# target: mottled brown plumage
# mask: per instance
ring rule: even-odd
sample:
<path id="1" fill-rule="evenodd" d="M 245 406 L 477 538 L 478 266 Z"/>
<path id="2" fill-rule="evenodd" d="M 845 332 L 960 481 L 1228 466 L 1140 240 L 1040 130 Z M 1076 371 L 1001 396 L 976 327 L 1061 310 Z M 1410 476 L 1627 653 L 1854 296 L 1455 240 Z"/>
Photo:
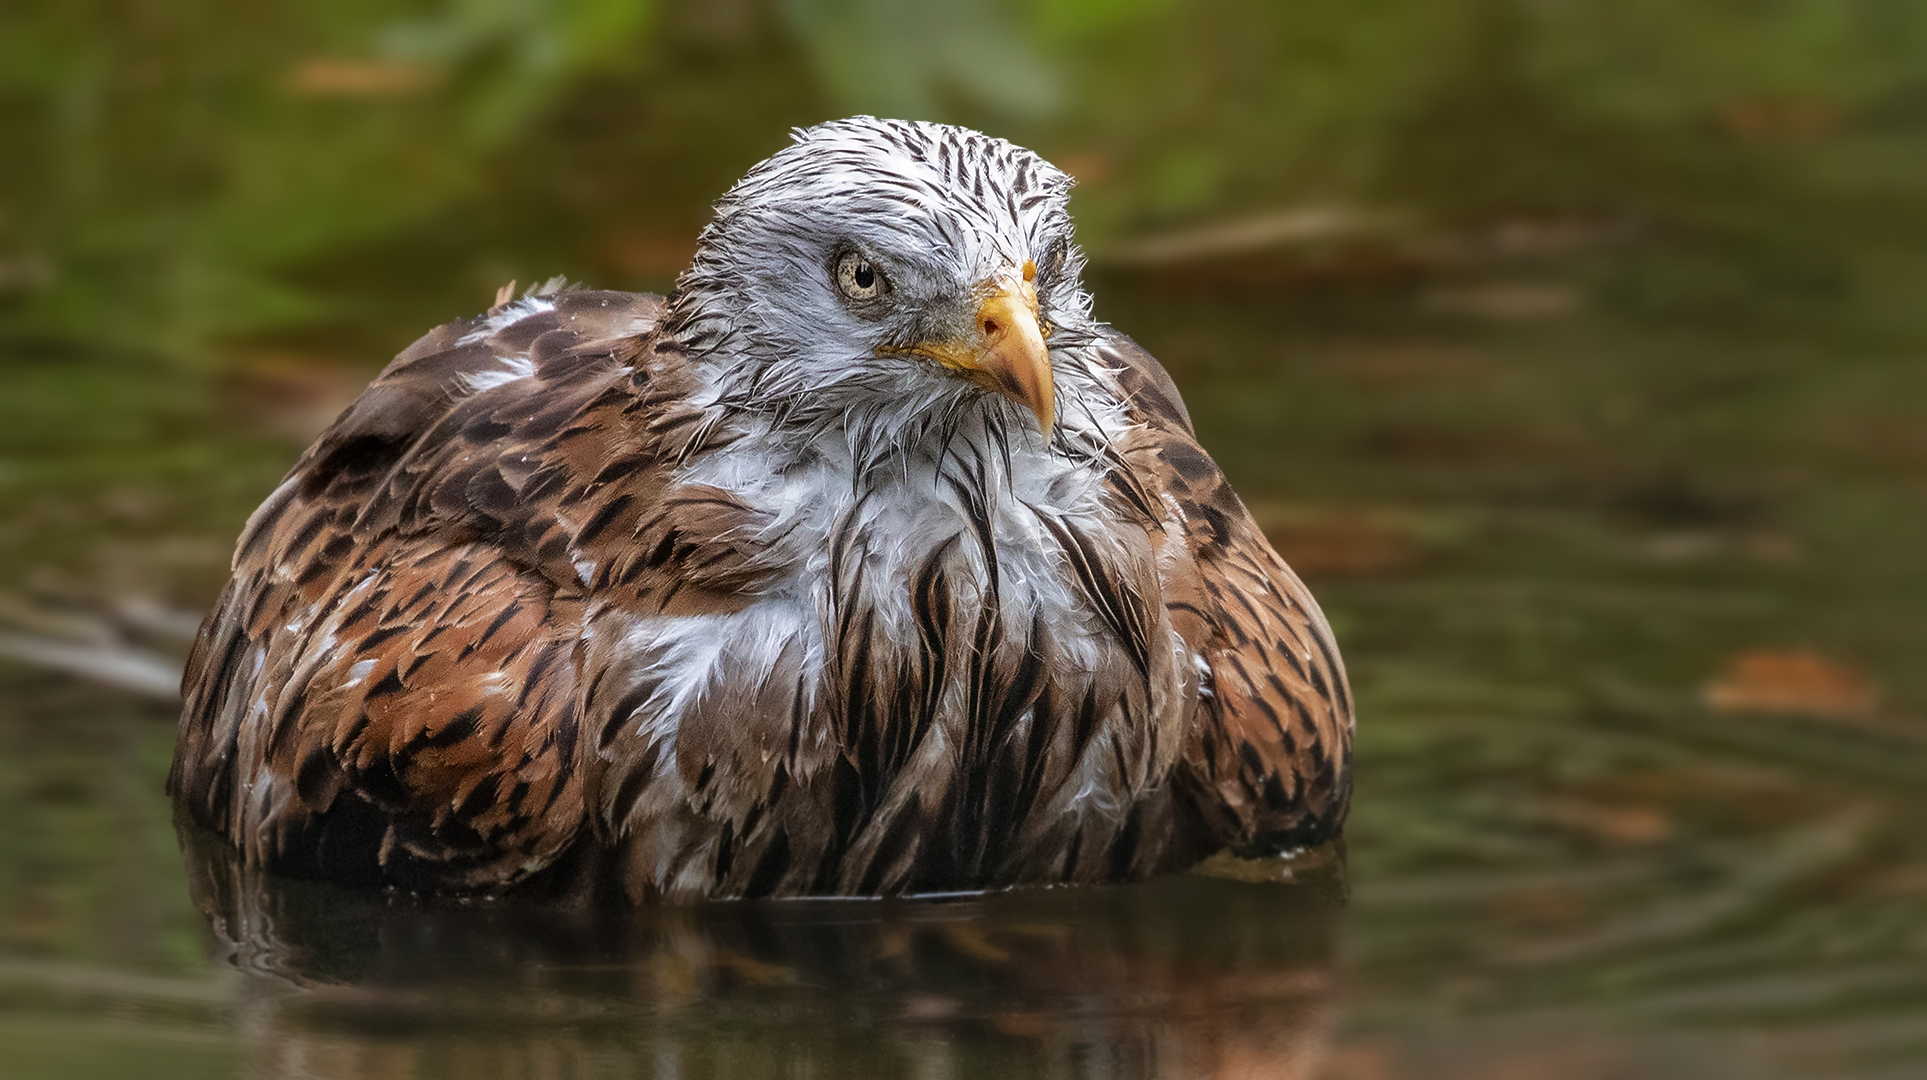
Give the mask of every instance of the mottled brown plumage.
<path id="1" fill-rule="evenodd" d="M 1335 835 L 1348 801 L 1352 708 L 1332 634 L 1303 585 L 1267 543 L 1196 439 L 1176 388 L 1152 357 L 1107 328 L 1050 356 L 1064 410 L 1049 442 L 1020 445 L 998 417 L 873 454 L 853 421 L 797 420 L 720 391 L 704 324 L 643 295 L 553 289 L 435 331 L 403 353 L 303 457 L 246 527 L 228 585 L 195 646 L 170 789 L 186 814 L 231 839 L 248 861 L 273 869 L 431 891 L 482 892 L 555 883 L 614 889 L 631 898 L 899 892 L 1130 879 L 1185 866 L 1217 850 L 1266 854 Z M 1000 396 L 952 381 L 932 384 L 976 410 L 1009 409 Z"/>

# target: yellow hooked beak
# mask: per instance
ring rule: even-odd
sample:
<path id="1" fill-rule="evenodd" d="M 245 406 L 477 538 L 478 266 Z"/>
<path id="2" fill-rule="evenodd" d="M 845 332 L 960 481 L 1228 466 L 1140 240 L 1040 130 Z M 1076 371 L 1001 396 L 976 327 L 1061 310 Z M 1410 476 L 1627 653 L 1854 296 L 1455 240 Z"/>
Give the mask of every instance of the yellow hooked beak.
<path id="1" fill-rule="evenodd" d="M 1054 420 L 1054 387 L 1052 371 L 1039 318 L 1034 265 L 1026 259 L 1021 281 L 997 283 L 986 292 L 976 311 L 972 341 L 921 345 L 909 350 L 928 357 L 1029 409 L 1036 416 L 1040 432 L 1049 440 Z"/>

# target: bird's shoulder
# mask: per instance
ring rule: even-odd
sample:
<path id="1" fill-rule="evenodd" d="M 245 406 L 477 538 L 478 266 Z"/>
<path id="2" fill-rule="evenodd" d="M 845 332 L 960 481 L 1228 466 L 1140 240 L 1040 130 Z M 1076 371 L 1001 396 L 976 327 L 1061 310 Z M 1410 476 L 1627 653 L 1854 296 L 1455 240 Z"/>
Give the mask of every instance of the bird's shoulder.
<path id="1" fill-rule="evenodd" d="M 237 574 L 271 566 L 298 576 L 326 577 L 325 562 L 393 536 L 453 544 L 481 542 L 557 589 L 641 609 L 697 605 L 742 591 L 756 579 L 746 551 L 733 550 L 756 513 L 724 492 L 676 483 L 677 466 L 734 438 L 719 411 L 699 400 L 700 383 L 680 342 L 661 327 L 665 301 L 654 295 L 566 289 L 500 304 L 483 316 L 438 327 L 402 352 L 302 457 L 245 530 L 234 561 Z"/>
<path id="2" fill-rule="evenodd" d="M 1196 437 L 1189 411 L 1173 379 L 1159 361 L 1133 339 L 1114 328 L 1107 327 L 1098 345 L 1099 360 L 1111 370 L 1125 404 L 1145 423 Z"/>
<path id="3" fill-rule="evenodd" d="M 1162 595 L 1173 626 L 1204 668 L 1201 705 L 1178 782 L 1193 791 L 1214 832 L 1241 853 L 1254 854 L 1324 838 L 1338 831 L 1347 806 L 1354 705 L 1331 627 L 1308 588 L 1268 541 L 1214 459 L 1201 447 L 1186 408 L 1170 376 L 1151 355 L 1128 338 L 1113 332 L 1100 348 L 1134 424 L 1118 455 L 1124 466 L 1111 483 L 1177 536 L 1159 558 Z"/>

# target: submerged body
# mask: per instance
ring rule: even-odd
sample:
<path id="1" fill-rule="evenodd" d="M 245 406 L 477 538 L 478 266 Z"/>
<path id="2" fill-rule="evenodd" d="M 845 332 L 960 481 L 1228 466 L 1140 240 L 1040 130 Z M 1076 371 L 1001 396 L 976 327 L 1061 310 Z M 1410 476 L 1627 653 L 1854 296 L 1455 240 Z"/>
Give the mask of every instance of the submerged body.
<path id="1" fill-rule="evenodd" d="M 673 298 L 560 289 L 502 303 L 481 319 L 440 328 L 402 354 L 300 461 L 242 535 L 231 580 L 196 644 L 170 789 L 185 812 L 270 869 L 436 891 L 497 891 L 570 875 L 616 887 L 631 898 L 911 892 L 1130 879 L 1188 865 L 1220 849 L 1260 855 L 1335 835 L 1348 798 L 1352 706 L 1330 628 L 1198 446 L 1178 394 L 1154 359 L 1088 315 L 1062 204 L 1068 180 L 1024 150 L 956 128 L 863 120 L 813 128 L 731 191 Z"/>

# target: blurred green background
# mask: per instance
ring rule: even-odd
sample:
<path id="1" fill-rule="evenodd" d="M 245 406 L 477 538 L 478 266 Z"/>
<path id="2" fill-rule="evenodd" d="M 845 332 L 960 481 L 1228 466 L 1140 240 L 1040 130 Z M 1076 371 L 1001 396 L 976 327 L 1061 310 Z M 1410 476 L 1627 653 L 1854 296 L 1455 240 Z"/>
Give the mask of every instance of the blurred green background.
<path id="1" fill-rule="evenodd" d="M 160 787 L 174 734 L 167 701 L 94 684 L 147 685 L 183 652 L 177 625 L 212 601 L 239 525 L 294 457 L 390 356 L 431 325 L 484 309 L 500 284 L 563 275 L 603 288 L 668 289 L 716 195 L 798 126 L 859 111 L 966 123 L 1031 147 L 1069 171 L 1098 312 L 1160 356 L 1188 397 L 1204 442 L 1332 615 L 1361 705 L 1348 906 L 1334 948 L 1256 976 L 1236 958 L 1151 970 L 1142 951 L 1203 917 L 1274 934 L 1287 909 L 1151 888 L 1130 911 L 1158 932 L 1091 945 L 1089 986 L 1210 987 L 1251 1030 L 1315 1031 L 1287 1048 L 1139 1018 L 1171 1046 L 1216 1046 L 1203 1060 L 1090 1056 L 1144 1034 L 1112 1006 L 1116 1035 L 1076 1035 L 1068 998 L 987 1028 L 950 967 L 921 968 L 913 995 L 964 1003 L 926 1016 L 850 992 L 783 1034 L 768 1075 L 895 1075 L 947 1059 L 954 1074 L 1446 1076 L 1920 1076 L 1927 1059 L 1927 247 L 1927 6 L 1916 0 L 941 0 L 283 2 L 16 0 L 0 8 L 0 653 L 0 940 L 0 1053 L 16 1076 L 285 1073 L 259 1032 L 337 1051 L 313 1075 L 551 1075 L 764 1075 L 716 1047 L 759 1037 L 706 981 L 674 1030 L 679 1067 L 617 1030 L 551 1045 L 467 1015 L 421 1020 L 445 1038 L 303 998 L 263 1021 L 195 906 Z M 413 985 L 411 1002 L 486 992 L 474 972 Z M 959 929 L 947 947 L 994 970 L 1012 950 Z M 500 1048 L 484 1070 L 448 1056 L 463 1037 Z M 851 1051 L 866 1024 L 918 1052 Z M 770 989 L 759 1024 L 799 1003 Z"/>

